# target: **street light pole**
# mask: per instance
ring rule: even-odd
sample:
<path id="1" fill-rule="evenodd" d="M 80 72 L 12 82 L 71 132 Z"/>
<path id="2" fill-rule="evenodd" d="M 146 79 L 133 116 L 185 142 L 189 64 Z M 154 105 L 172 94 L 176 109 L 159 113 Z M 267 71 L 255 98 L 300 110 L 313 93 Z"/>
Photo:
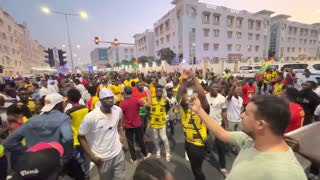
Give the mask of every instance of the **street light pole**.
<path id="1" fill-rule="evenodd" d="M 70 53 L 71 63 L 72 70 L 74 70 L 74 67 L 73 56 L 71 42 L 70 37 L 69 24 L 68 20 L 68 16 L 69 15 L 65 14 L 64 13 L 66 22 L 67 29 L 67 33 L 68 41 L 69 49 Z"/>
<path id="2" fill-rule="evenodd" d="M 79 16 L 84 19 L 87 19 L 88 17 L 87 13 L 83 11 L 82 10 L 79 14 L 67 13 L 55 11 L 50 10 L 48 7 L 43 7 L 41 8 L 44 13 L 48 14 L 53 13 L 63 15 L 65 16 L 66 23 L 67 29 L 67 35 L 69 48 L 71 61 L 71 65 L 72 71 L 74 71 L 74 67 L 73 56 L 71 42 L 70 38 L 70 34 L 69 25 L 68 16 Z"/>

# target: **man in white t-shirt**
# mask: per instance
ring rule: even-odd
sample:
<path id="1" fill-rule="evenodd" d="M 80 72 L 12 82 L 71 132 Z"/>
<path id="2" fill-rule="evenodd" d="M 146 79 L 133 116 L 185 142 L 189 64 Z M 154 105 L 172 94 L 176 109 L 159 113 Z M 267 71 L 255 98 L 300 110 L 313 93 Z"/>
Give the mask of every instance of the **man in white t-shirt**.
<path id="1" fill-rule="evenodd" d="M 211 83 L 209 87 L 209 92 L 211 93 L 206 94 L 206 96 L 208 103 L 210 107 L 210 111 L 209 116 L 214 120 L 220 125 L 223 125 L 226 129 L 228 125 L 227 121 L 226 112 L 226 98 L 218 92 L 222 89 L 221 85 L 215 83 Z M 227 172 L 226 167 L 225 152 L 224 143 L 218 139 L 213 136 L 213 133 L 212 136 L 215 140 L 215 144 L 214 145 L 217 149 L 218 155 L 219 157 L 220 171 L 226 174 Z"/>
<path id="2" fill-rule="evenodd" d="M 320 105 L 318 105 L 314 112 L 314 121 L 320 121 Z"/>
<path id="3" fill-rule="evenodd" d="M 42 86 L 39 91 L 40 97 L 41 98 L 44 96 L 46 96 L 52 93 L 48 88 L 48 84 L 47 80 L 42 80 L 41 83 Z"/>
<path id="4" fill-rule="evenodd" d="M 230 91 L 226 99 L 227 112 L 228 126 L 229 130 L 234 131 L 239 131 L 242 129 L 241 126 L 241 115 L 243 103 L 243 99 L 241 97 L 241 90 L 242 90 L 241 86 L 238 86 L 237 83 L 234 83 L 230 90 Z"/>
<path id="5" fill-rule="evenodd" d="M 79 140 L 81 145 L 92 162 L 97 166 L 100 178 L 101 179 L 118 179 L 122 180 L 125 176 L 125 156 L 122 150 L 122 145 L 124 138 L 122 123 L 122 111 L 120 107 L 114 105 L 114 94 L 109 89 L 103 88 L 99 93 L 100 103 L 101 101 L 101 106 L 96 108 L 89 113 L 85 116 L 79 130 Z"/>

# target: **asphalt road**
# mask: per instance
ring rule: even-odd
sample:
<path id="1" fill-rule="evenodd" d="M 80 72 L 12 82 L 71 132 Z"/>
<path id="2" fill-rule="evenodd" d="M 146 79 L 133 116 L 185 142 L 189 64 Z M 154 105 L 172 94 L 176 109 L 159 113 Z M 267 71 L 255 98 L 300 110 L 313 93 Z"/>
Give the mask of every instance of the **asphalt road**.
<path id="1" fill-rule="evenodd" d="M 176 129 L 175 138 L 177 143 L 175 147 L 172 152 L 172 160 L 169 164 L 165 160 L 165 155 L 163 154 L 161 159 L 168 167 L 172 171 L 174 176 L 176 180 L 194 180 L 194 177 L 190 167 L 190 163 L 185 160 L 184 140 L 184 136 L 182 126 L 178 124 L 175 129 Z M 203 169 L 205 176 L 209 179 L 221 180 L 225 179 L 223 177 L 208 161 L 204 161 L 203 165 Z M 131 180 L 133 176 L 135 170 L 135 166 L 129 162 L 130 156 L 129 151 L 125 151 L 126 157 L 126 180 Z M 152 157 L 156 158 L 155 157 L 155 151 L 154 153 L 153 143 L 148 140 L 152 139 L 148 137 L 150 137 L 151 131 L 147 131 L 146 136 L 146 141 L 148 148 L 152 153 Z M 226 158 L 227 168 L 229 171 L 235 158 L 235 155 L 231 153 L 227 153 Z M 91 180 L 100 180 L 94 168 L 91 172 L 92 173 Z M 143 156 L 137 150 L 137 155 L 138 153 L 141 160 Z"/>

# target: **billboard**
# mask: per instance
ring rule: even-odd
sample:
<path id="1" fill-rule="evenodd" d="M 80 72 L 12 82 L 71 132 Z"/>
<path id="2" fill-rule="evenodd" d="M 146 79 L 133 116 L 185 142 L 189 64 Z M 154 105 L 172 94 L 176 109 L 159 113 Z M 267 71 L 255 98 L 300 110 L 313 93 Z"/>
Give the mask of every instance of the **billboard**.
<path id="1" fill-rule="evenodd" d="M 98 49 L 98 59 L 101 60 L 108 60 L 108 56 L 107 49 Z"/>

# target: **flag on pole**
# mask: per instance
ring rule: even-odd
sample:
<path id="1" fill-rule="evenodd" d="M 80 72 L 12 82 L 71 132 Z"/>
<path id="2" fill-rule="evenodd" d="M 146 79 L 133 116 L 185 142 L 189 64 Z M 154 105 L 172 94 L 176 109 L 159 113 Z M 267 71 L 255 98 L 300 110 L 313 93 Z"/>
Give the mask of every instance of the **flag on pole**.
<path id="1" fill-rule="evenodd" d="M 266 63 L 265 61 L 265 63 L 260 69 L 257 73 L 257 74 L 261 74 L 264 73 L 273 62 L 274 61 L 274 57 L 270 57 Z"/>
<path id="2" fill-rule="evenodd" d="M 140 63 L 139 61 L 134 61 L 132 67 L 134 68 L 138 68 Z"/>

